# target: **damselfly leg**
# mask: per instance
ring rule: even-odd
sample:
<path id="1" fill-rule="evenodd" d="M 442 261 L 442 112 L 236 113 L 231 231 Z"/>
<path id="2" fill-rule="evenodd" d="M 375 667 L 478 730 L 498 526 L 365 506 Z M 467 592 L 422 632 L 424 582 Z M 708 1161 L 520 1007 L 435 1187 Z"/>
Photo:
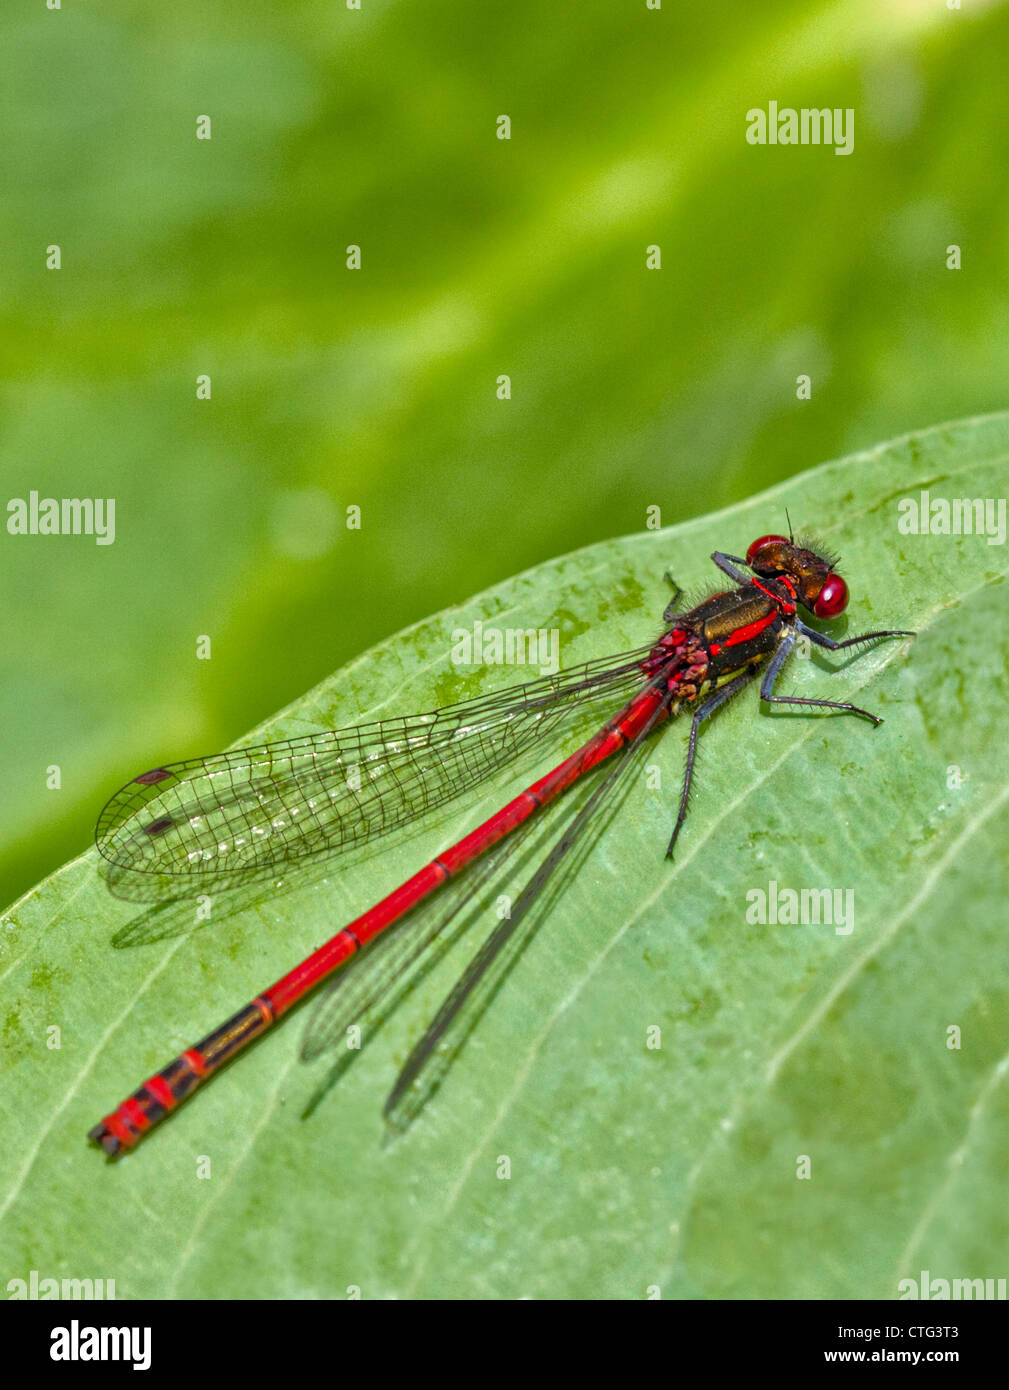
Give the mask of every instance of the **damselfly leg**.
<path id="1" fill-rule="evenodd" d="M 753 680 L 757 673 L 756 667 L 748 669 L 718 689 L 696 712 L 693 717 L 688 743 L 682 791 L 677 818 L 666 853 L 668 858 L 672 858 L 679 833 L 686 818 L 698 735 L 701 724 Z"/>

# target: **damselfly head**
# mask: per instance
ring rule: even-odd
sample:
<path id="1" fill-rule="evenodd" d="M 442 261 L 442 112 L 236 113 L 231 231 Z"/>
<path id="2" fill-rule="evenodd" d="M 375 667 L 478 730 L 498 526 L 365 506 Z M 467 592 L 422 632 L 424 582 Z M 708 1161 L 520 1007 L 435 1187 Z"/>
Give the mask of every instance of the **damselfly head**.
<path id="1" fill-rule="evenodd" d="M 844 579 L 832 568 L 838 560 L 809 547 L 809 542 L 797 541 L 778 535 L 766 535 L 754 541 L 747 550 L 746 562 L 760 577 L 770 579 L 783 575 L 792 580 L 798 601 L 809 611 L 820 618 L 834 618 L 844 611 L 848 601 L 848 590 Z"/>

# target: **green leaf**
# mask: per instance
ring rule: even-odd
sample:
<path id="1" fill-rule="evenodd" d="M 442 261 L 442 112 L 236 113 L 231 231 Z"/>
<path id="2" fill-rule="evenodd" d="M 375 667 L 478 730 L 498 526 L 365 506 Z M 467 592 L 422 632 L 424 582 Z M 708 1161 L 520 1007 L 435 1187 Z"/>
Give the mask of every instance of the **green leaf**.
<path id="1" fill-rule="evenodd" d="M 339 1297 L 352 1286 L 373 1297 L 668 1297 L 897 1297 L 899 1279 L 1004 1276 L 1008 1219 L 1001 1199 L 1007 1120 L 1009 966 L 1003 940 L 1009 810 L 1006 740 L 1005 546 L 978 536 L 899 533 L 901 498 L 999 498 L 1009 454 L 1009 414 L 937 428 L 828 464 L 726 511 L 673 528 L 596 545 L 525 573 L 374 648 L 250 737 L 280 737 L 441 704 L 527 675 L 500 667 L 460 680 L 450 661 L 452 631 L 472 626 L 560 628 L 563 666 L 647 642 L 659 629 L 667 566 L 688 589 L 716 580 L 707 555 L 785 527 L 785 509 L 841 554 L 853 602 L 833 631 L 915 627 L 918 638 L 790 662 L 781 689 L 859 702 L 886 717 L 879 729 L 847 717 L 770 712 L 745 692 L 702 735 L 692 807 L 675 866 L 663 859 L 681 781 L 685 721 L 660 732 L 627 794 L 484 1016 L 434 1099 L 408 1134 L 384 1144 L 381 1105 L 405 1056 L 474 943 L 463 943 L 433 970 L 307 1121 L 299 1117 L 324 1072 L 296 1062 L 304 1017 L 275 1030 L 122 1162 L 107 1165 L 83 1136 L 123 1096 L 561 755 L 566 745 L 464 797 L 419 833 L 378 843 L 372 856 L 289 880 L 245 907 L 188 932 L 189 904 L 172 920 L 110 896 L 93 850 L 47 878 L 2 918 L 4 1164 L 0 1235 L 8 1277 L 112 1278 L 121 1297 Z M 853 893 L 854 930 L 748 922 L 748 896 L 774 882 L 782 889 L 831 888 Z"/>

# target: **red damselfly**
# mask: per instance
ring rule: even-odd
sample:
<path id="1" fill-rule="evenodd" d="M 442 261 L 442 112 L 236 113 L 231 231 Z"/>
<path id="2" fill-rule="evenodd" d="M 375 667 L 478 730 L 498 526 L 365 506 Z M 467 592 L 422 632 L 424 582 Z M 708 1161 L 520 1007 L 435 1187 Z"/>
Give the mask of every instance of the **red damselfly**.
<path id="1" fill-rule="evenodd" d="M 511 854 L 535 816 L 612 755 L 624 752 L 577 809 L 506 915 L 494 927 L 412 1050 L 385 1104 L 386 1118 L 404 1127 L 439 1083 L 438 1059 L 450 1056 L 449 1034 L 461 1045 L 475 1021 L 477 1004 L 489 1002 L 507 972 L 535 904 L 635 762 L 635 755 L 658 725 L 687 707 L 693 711 L 678 812 L 667 852 L 671 855 L 685 819 L 700 726 L 763 670 L 759 696 L 770 704 L 821 708 L 856 714 L 878 725 L 880 718 L 848 702 L 775 694 L 775 682 L 799 635 L 832 652 L 884 638 L 915 635 L 903 630 L 873 631 L 838 642 L 800 620 L 799 607 L 822 620 L 839 616 L 848 603 L 848 588 L 821 544 L 791 536 L 763 535 L 740 557 L 716 551 L 711 558 L 732 584 L 684 611 L 676 584 L 659 639 L 643 648 L 426 714 L 365 724 L 155 768 L 136 777 L 110 799 L 95 828 L 98 849 L 118 872 L 177 880 L 180 894 L 365 843 L 451 800 L 565 727 L 571 713 L 623 702 L 575 752 L 329 940 L 270 988 L 146 1082 L 88 1134 L 112 1157 L 131 1148 L 207 1079 L 326 980 L 331 984 L 319 1004 L 304 1050 L 313 1056 L 389 992 L 431 947 L 460 908 L 457 900 L 438 913 L 448 880 L 459 880 L 468 896 Z M 363 958 L 353 972 L 339 970 L 360 952 Z"/>

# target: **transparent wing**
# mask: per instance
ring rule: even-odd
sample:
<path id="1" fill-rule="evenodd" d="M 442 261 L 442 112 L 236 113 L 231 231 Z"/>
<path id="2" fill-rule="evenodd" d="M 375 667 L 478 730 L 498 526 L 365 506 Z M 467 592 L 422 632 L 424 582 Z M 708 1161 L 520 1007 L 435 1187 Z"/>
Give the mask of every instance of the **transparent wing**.
<path id="1" fill-rule="evenodd" d="M 447 883 L 399 923 L 377 936 L 334 977 L 315 1003 L 301 1048 L 302 1060 L 313 1060 L 343 1041 L 350 1026 L 381 1009 L 384 1017 L 391 1013 L 396 1004 L 389 1004 L 390 996 L 408 993 L 416 974 L 430 970 L 459 935 L 457 919 L 516 850 L 531 822 L 500 842 L 457 878 Z"/>
<path id="2" fill-rule="evenodd" d="M 644 682 L 640 664 L 647 647 L 425 714 L 395 718 L 170 764 L 141 774 L 116 792 L 101 813 L 96 828 L 96 843 L 103 856 L 119 871 L 184 877 L 204 883 L 221 876 L 283 864 L 302 857 L 336 852 L 390 831 L 447 802 L 495 772 L 586 708 L 621 698 Z"/>
<path id="3" fill-rule="evenodd" d="M 535 817 L 496 845 L 458 877 L 445 884 L 434 897 L 421 904 L 400 923 L 380 935 L 331 980 L 314 1004 L 302 1042 L 301 1059 L 312 1062 L 324 1054 L 334 1056 L 333 1064 L 312 1095 L 303 1115 L 307 1118 L 422 979 L 483 914 L 485 888 L 506 870 L 506 863 L 518 857 L 519 848 L 536 823 Z M 501 891 L 497 883 L 491 891 Z"/>
<path id="4" fill-rule="evenodd" d="M 437 1089 L 477 1022 L 497 993 L 538 926 L 541 913 L 533 910 L 544 906 L 551 880 L 602 809 L 617 795 L 620 785 L 627 782 L 645 740 L 664 716 L 672 695 L 661 705 L 591 793 L 513 903 L 510 916 L 497 923 L 452 990 L 407 1059 L 386 1102 L 383 1112 L 392 1129 L 402 1131 L 409 1127 Z"/>

